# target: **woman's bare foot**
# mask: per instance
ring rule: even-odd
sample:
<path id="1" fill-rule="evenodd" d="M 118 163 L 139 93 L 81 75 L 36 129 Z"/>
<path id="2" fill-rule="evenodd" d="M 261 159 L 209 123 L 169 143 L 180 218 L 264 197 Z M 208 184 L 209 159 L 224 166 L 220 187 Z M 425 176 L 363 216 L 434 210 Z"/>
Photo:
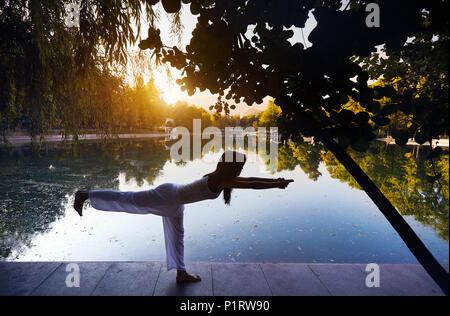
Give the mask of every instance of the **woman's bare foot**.
<path id="1" fill-rule="evenodd" d="M 176 278 L 176 282 L 179 283 L 195 282 L 199 282 L 202 280 L 200 276 L 190 274 L 185 271 L 178 271 L 177 277 Z"/>
<path id="2" fill-rule="evenodd" d="M 84 203 L 89 197 L 89 195 L 87 191 L 77 191 L 75 195 L 74 209 L 77 211 L 80 216 L 83 216 L 83 207 Z"/>

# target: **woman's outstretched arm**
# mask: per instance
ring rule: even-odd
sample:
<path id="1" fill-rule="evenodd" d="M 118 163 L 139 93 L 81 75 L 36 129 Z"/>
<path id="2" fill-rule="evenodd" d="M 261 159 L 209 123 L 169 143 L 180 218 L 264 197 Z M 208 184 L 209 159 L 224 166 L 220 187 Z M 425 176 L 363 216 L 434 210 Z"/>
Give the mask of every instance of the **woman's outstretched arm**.
<path id="1" fill-rule="evenodd" d="M 280 180 L 281 180 L 281 178 L 277 179 L 269 178 L 249 177 L 239 177 L 235 178 L 244 181 L 264 182 L 270 183 L 274 183 Z"/>
<path id="2" fill-rule="evenodd" d="M 268 179 L 260 180 L 256 178 L 236 178 L 221 185 L 222 189 L 227 189 L 225 188 L 234 189 L 253 189 L 260 190 L 277 188 L 284 189 L 291 183 L 295 180 L 276 179 Z M 267 180 L 272 180 L 268 182 Z"/>

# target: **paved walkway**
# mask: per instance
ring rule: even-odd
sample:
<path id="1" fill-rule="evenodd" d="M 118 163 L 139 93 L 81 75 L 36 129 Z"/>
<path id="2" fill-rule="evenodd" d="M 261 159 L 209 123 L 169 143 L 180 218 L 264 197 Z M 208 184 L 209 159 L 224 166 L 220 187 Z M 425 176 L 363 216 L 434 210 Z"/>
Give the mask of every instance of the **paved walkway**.
<path id="1" fill-rule="evenodd" d="M 170 135 L 166 134 L 151 133 L 149 134 L 122 134 L 115 136 L 121 139 L 137 139 L 158 138 L 167 137 Z M 22 135 L 20 136 L 8 136 L 9 143 L 13 146 L 20 146 L 27 145 L 32 143 L 32 138 L 27 135 Z M 60 142 L 64 140 L 62 136 L 58 135 L 48 135 L 44 137 L 43 142 L 49 143 Z M 80 135 L 79 140 L 82 141 L 95 140 L 99 140 L 103 138 L 103 136 L 94 134 L 88 134 L 86 135 Z M 70 141 L 72 140 L 72 136 L 68 136 L 66 140 Z M 5 144 L 1 142 L 0 138 L 0 146 L 4 146 Z M 35 139 L 39 142 L 39 137 Z"/>
<path id="2" fill-rule="evenodd" d="M 434 148 L 438 146 L 445 148 L 449 148 L 449 139 L 444 139 L 438 140 L 434 139 L 433 141 L 432 139 L 432 147 Z M 391 138 L 384 138 L 378 140 L 381 141 L 385 142 L 389 145 L 393 145 L 397 143 L 396 142 L 395 139 Z M 408 146 L 419 146 L 418 142 L 417 144 L 413 139 L 409 139 L 407 143 Z M 429 146 L 431 142 L 427 142 L 422 145 L 423 146 Z"/>
<path id="3" fill-rule="evenodd" d="M 69 263 L 54 262 L 38 263 L 22 263 L 0 262 L 0 296 L 162 296 L 383 296 L 387 295 L 400 296 L 440 296 L 444 295 L 420 265 L 380 265 L 380 288 L 368 288 L 365 281 L 369 273 L 365 272 L 366 264 L 252 264 L 230 263 L 194 263 L 188 265 L 188 271 L 203 276 L 203 281 L 199 283 L 179 285 L 174 283 L 176 271 L 167 272 L 164 263 L 156 262 L 118 262 L 78 263 L 80 271 L 80 288 L 67 288 L 66 281 L 70 272 L 66 272 Z"/>

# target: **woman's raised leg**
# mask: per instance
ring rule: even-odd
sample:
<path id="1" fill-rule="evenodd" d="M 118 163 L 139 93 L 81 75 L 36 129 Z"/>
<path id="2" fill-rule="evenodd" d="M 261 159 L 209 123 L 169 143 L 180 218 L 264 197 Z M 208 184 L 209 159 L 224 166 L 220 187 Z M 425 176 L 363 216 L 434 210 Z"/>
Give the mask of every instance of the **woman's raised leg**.
<path id="1" fill-rule="evenodd" d="M 90 191 L 88 193 L 91 206 L 97 210 L 109 212 L 117 212 L 133 214 L 146 215 L 151 213 L 149 207 L 157 203 L 161 204 L 161 201 L 154 201 L 155 194 L 150 194 L 152 191 L 132 192 L 110 191 Z M 142 202 L 140 200 L 137 204 L 136 198 L 144 193 L 151 198 L 146 201 Z M 149 192 L 149 195 L 145 193 Z"/>

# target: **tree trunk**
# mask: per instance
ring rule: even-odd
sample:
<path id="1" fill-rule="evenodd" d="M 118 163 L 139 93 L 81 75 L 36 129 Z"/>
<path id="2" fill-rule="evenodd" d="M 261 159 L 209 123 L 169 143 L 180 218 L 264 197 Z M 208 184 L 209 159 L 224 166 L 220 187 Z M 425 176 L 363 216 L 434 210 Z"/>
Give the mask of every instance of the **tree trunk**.
<path id="1" fill-rule="evenodd" d="M 318 138 L 334 155 L 337 159 L 347 170 L 364 190 L 377 206 L 402 239 L 413 254 L 433 279 L 448 297 L 449 294 L 449 274 L 439 263 L 433 256 L 423 243 L 396 209 L 373 182 L 352 158 L 348 154 L 332 137 L 319 133 Z"/>

